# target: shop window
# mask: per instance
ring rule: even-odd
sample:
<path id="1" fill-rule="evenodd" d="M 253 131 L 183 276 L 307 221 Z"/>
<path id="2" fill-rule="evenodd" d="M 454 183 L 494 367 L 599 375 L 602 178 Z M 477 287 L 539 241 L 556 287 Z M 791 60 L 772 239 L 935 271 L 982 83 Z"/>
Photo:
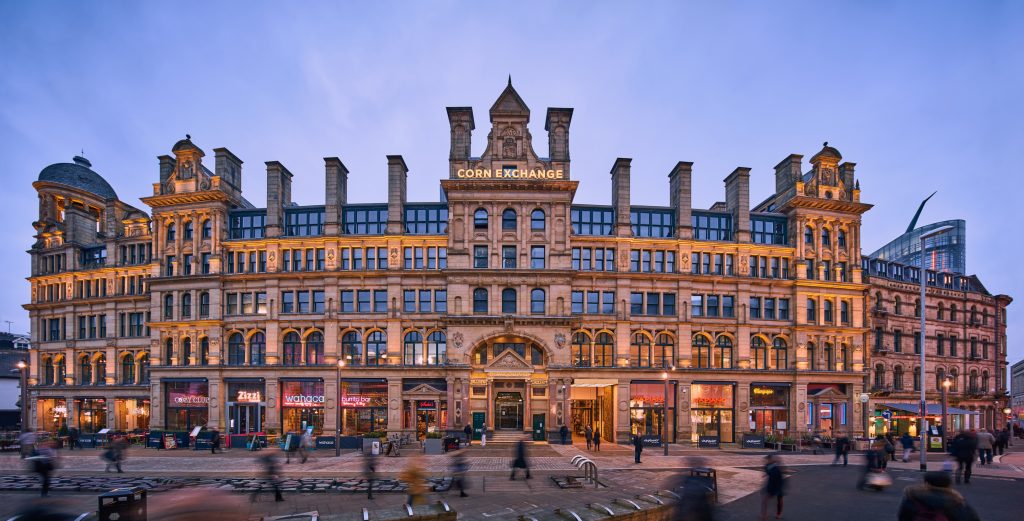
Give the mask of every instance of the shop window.
<path id="1" fill-rule="evenodd" d="M 358 366 L 362 365 L 362 344 L 359 331 L 348 331 L 342 335 L 342 358 L 345 365 L 350 366 Z"/>
<path id="2" fill-rule="evenodd" d="M 324 362 L 324 340 L 323 335 L 320 331 L 315 331 L 306 336 L 306 365 L 322 365 Z"/>

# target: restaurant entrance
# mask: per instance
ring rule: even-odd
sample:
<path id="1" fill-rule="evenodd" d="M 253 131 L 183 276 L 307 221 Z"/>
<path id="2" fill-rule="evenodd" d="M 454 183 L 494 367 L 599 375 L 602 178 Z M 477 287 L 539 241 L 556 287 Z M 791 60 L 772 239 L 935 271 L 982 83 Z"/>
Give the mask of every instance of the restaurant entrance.
<path id="1" fill-rule="evenodd" d="M 523 425 L 524 403 L 522 394 L 518 392 L 500 392 L 496 394 L 495 403 L 495 410 L 496 412 L 495 425 L 496 430 L 523 430 Z"/>

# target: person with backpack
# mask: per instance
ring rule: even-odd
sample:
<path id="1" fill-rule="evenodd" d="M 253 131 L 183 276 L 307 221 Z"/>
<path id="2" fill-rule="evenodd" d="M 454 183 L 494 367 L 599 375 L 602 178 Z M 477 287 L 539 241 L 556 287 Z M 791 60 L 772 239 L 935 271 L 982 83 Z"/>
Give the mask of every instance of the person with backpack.
<path id="1" fill-rule="evenodd" d="M 948 473 L 932 471 L 925 474 L 924 483 L 910 486 L 906 488 L 898 510 L 898 521 L 981 521 L 977 513 L 960 494 L 951 488 L 951 481 Z"/>

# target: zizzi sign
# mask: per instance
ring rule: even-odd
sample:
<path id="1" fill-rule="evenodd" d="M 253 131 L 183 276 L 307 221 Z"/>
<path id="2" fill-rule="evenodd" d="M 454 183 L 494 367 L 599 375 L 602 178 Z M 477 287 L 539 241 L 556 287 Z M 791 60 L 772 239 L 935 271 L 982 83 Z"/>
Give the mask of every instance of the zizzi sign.
<path id="1" fill-rule="evenodd" d="M 490 169 L 460 169 L 456 170 L 455 177 L 459 179 L 548 179 L 552 180 L 565 179 L 563 170 L 529 169 L 525 170 L 511 169 L 494 170 Z"/>
<path id="2" fill-rule="evenodd" d="M 260 391 L 238 391 L 236 397 L 236 402 L 258 403 L 262 401 L 262 397 Z"/>
<path id="3" fill-rule="evenodd" d="M 323 406 L 325 402 L 325 395 L 285 395 L 283 399 L 283 406 L 288 407 L 312 407 Z"/>

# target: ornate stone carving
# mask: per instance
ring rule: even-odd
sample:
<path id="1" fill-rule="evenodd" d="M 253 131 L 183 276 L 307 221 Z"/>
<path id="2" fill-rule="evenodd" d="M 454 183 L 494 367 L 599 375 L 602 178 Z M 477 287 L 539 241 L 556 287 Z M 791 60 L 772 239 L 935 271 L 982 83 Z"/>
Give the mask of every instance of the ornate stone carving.
<path id="1" fill-rule="evenodd" d="M 566 337 L 564 333 L 556 333 L 554 336 L 554 344 L 557 349 L 564 349 L 566 342 Z"/>
<path id="2" fill-rule="evenodd" d="M 457 349 L 462 349 L 464 342 L 464 337 L 462 332 L 456 331 L 451 335 L 451 339 L 453 346 Z"/>

